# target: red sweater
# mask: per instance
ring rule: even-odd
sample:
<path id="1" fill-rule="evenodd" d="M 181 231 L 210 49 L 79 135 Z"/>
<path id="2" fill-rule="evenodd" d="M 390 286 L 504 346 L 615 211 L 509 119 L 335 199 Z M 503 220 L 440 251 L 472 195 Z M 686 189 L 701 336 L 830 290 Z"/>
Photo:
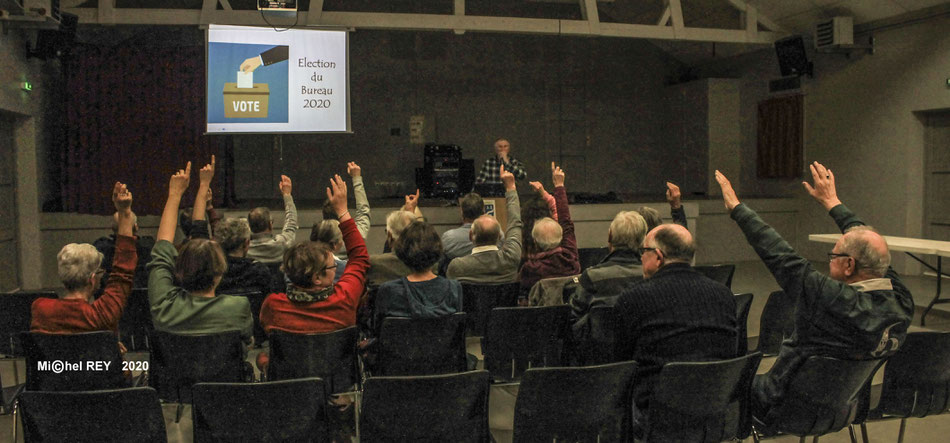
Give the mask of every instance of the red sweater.
<path id="1" fill-rule="evenodd" d="M 31 332 L 54 333 L 76 333 L 105 330 L 118 331 L 118 324 L 131 292 L 133 277 L 137 261 L 136 238 L 127 236 L 117 236 L 112 270 L 102 296 L 93 302 L 81 299 L 61 299 L 39 298 L 32 305 Z"/>
<path id="2" fill-rule="evenodd" d="M 334 291 L 326 300 L 309 303 L 298 303 L 289 301 L 285 293 L 275 293 L 267 297 L 262 306 L 260 313 L 260 322 L 265 331 L 278 330 L 294 333 L 309 333 L 330 332 L 354 325 L 356 321 L 356 311 L 360 297 L 364 289 L 366 273 L 369 267 L 369 256 L 363 239 L 359 233 L 354 220 L 350 219 L 339 224 L 348 254 L 348 260 L 343 274 L 334 287 Z"/>
<path id="3" fill-rule="evenodd" d="M 556 203 L 558 222 L 562 229 L 562 239 L 559 246 L 550 250 L 528 256 L 520 270 L 520 281 L 523 294 L 527 293 L 537 281 L 546 278 L 569 276 L 580 274 L 579 255 L 576 241 L 574 225 L 571 218 L 566 192 L 563 186 L 554 188 L 553 195 Z"/>

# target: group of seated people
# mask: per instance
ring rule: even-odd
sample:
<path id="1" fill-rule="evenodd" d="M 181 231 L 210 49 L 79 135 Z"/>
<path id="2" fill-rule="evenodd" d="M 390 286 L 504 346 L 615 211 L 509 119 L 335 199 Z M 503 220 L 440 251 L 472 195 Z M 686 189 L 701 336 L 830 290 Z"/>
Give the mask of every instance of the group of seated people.
<path id="1" fill-rule="evenodd" d="M 287 213 L 281 233 L 275 233 L 266 207 L 253 209 L 246 220 L 226 218 L 208 225 L 208 199 L 196 198 L 185 242 L 174 244 L 180 201 L 190 185 L 191 163 L 170 177 L 167 199 L 148 265 L 148 297 L 155 329 L 184 335 L 238 330 L 249 345 L 254 322 L 247 297 L 221 294 L 228 288 L 252 289 L 268 294 L 260 309 L 259 322 L 265 332 L 314 333 L 329 332 L 359 324 L 365 337 L 373 338 L 384 317 L 433 318 L 462 311 L 462 283 L 495 284 L 519 282 L 525 305 L 568 304 L 572 309 L 574 339 L 582 343 L 589 328 L 588 315 L 593 306 L 614 306 L 619 317 L 619 359 L 639 361 L 634 390 L 634 426 L 648 413 L 652 381 L 666 362 L 729 359 L 747 352 L 738 348 L 736 302 L 731 289 L 691 269 L 696 246 L 687 225 L 678 186 L 668 182 L 666 193 L 674 223 L 663 223 L 657 212 L 648 208 L 617 213 L 607 232 L 608 255 L 582 272 L 562 168 L 551 162 L 552 194 L 536 181 L 523 209 L 513 174 L 500 166 L 499 177 L 505 189 L 508 220 L 504 230 L 475 193 L 462 197 L 460 205 L 462 225 L 441 235 L 420 214 L 417 193 L 406 197 L 406 205 L 386 217 L 387 252 L 370 255 L 364 241 L 370 230 L 369 207 L 358 164 L 348 163 L 356 201 L 354 215 L 349 212 L 347 183 L 338 175 L 330 178 L 323 220 L 315 224 L 309 241 L 295 241 L 297 225 L 291 180 L 283 175 L 279 186 Z M 754 380 L 754 415 L 762 419 L 781 399 L 788 382 L 809 355 L 823 355 L 849 359 L 877 359 L 894 353 L 903 341 L 915 308 L 910 293 L 891 266 L 886 242 L 837 199 L 833 172 L 816 162 L 810 166 L 814 183 L 804 183 L 807 192 L 821 203 L 844 233 L 830 254 L 830 276 L 819 273 L 749 207 L 740 203 L 727 177 L 715 171 L 727 210 L 794 306 L 794 333 L 784 341 L 773 369 Z M 110 273 L 101 296 L 94 298 L 104 272 L 103 254 L 88 244 L 67 244 L 58 255 L 58 272 L 67 292 L 58 299 L 40 299 L 32 306 L 32 332 L 65 333 L 116 329 L 132 287 L 138 261 L 131 191 L 118 182 L 112 191 L 116 210 Z M 208 195 L 216 165 L 213 161 L 198 170 L 198 196 Z M 553 279 L 560 279 L 558 295 L 529 296 Z M 267 355 L 263 352 L 256 363 L 266 371 Z M 270 270 L 279 265 L 280 278 Z"/>

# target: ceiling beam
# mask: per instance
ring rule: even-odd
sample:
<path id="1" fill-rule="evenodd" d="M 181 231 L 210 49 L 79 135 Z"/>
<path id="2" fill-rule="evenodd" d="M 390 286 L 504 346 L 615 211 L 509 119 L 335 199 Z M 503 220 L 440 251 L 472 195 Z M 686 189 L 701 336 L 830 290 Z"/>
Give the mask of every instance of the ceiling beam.
<path id="1" fill-rule="evenodd" d="M 671 10 L 669 6 L 667 5 L 661 17 L 657 22 L 657 26 L 666 26 L 667 24 L 670 20 L 671 16 Z"/>
<path id="2" fill-rule="evenodd" d="M 597 7 L 596 0 L 579 0 L 582 18 L 587 21 L 592 35 L 598 35 L 600 32 L 600 26 L 599 13 Z"/>
<path id="3" fill-rule="evenodd" d="M 520 34 L 531 34 L 659 39 L 730 43 L 771 44 L 781 36 L 772 32 L 757 32 L 753 38 L 743 29 L 721 29 L 680 27 L 678 31 L 676 27 L 638 24 L 608 23 L 599 23 L 599 31 L 593 32 L 588 20 L 567 20 L 528 18 L 433 14 L 378 13 L 323 11 L 318 26 L 341 27 L 362 29 L 408 30 L 494 32 Z M 137 9 L 117 8 L 111 11 L 111 21 L 103 22 L 98 8 L 73 8 L 66 11 L 78 16 L 80 23 L 93 23 L 133 25 L 203 25 L 201 9 Z M 214 10 L 210 23 L 234 25 L 266 26 L 259 11 L 243 10 Z M 294 22 L 294 16 L 268 19 L 275 26 L 291 26 Z M 307 11 L 301 11 L 299 19 L 301 23 L 310 23 Z"/>
<path id="4" fill-rule="evenodd" d="M 682 34 L 684 27 L 684 23 L 681 4 L 680 0 L 667 0 L 667 5 L 671 13 L 671 19 L 674 36 L 678 36 Z"/>
<path id="5" fill-rule="evenodd" d="M 756 21 L 768 30 L 782 34 L 788 34 L 788 32 L 766 16 L 757 13 Z M 742 12 L 746 12 L 747 8 L 753 7 L 743 0 L 727 0 L 730 5 Z"/>
<path id="6" fill-rule="evenodd" d="M 324 0 L 311 0 L 305 23 L 310 26 L 319 24 L 322 16 L 324 4 Z"/>
<path id="7" fill-rule="evenodd" d="M 99 24 L 107 24 L 113 22 L 115 19 L 115 8 L 114 6 L 115 0 L 99 0 L 98 3 L 97 16 L 97 20 Z"/>
<path id="8" fill-rule="evenodd" d="M 465 0 L 454 0 L 454 16 L 465 16 Z M 465 29 L 454 29 L 454 34 L 461 35 L 465 33 Z"/>

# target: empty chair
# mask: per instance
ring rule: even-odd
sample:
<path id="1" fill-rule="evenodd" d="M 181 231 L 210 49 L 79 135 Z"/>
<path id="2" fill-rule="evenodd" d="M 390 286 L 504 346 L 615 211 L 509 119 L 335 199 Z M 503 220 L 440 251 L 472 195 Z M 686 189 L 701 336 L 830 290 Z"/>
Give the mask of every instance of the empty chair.
<path id="1" fill-rule="evenodd" d="M 523 375 L 515 405 L 513 438 L 515 442 L 586 441 L 624 441 L 630 433 L 631 386 L 637 363 L 630 361 L 597 366 L 529 369 Z"/>
<path id="2" fill-rule="evenodd" d="M 48 334 L 32 332 L 21 332 L 20 337 L 26 359 L 26 389 L 33 391 L 86 391 L 102 389 L 115 389 L 129 387 L 130 383 L 123 374 L 123 364 L 116 337 L 110 330 L 70 334 Z M 57 362 L 65 362 L 68 366 L 58 366 Z"/>
<path id="3" fill-rule="evenodd" d="M 681 362 L 665 364 L 655 382 L 644 429 L 645 441 L 670 441 L 717 442 L 747 436 L 750 419 L 750 398 L 751 384 L 761 357 L 761 353 L 753 353 L 728 360 L 704 362 Z"/>
<path id="4" fill-rule="evenodd" d="M 152 349 L 150 356 L 150 385 L 156 388 L 161 399 L 169 402 L 191 403 L 191 385 L 200 382 L 246 382 L 246 366 L 244 345 L 238 331 L 210 334 L 182 335 L 155 330 L 153 334 Z"/>
<path id="5" fill-rule="evenodd" d="M 501 284 L 479 284 L 462 282 L 463 304 L 463 310 L 467 315 L 467 335 L 483 337 L 487 327 L 489 312 L 496 307 L 511 307 L 516 306 L 521 284 L 517 282 Z"/>
<path id="6" fill-rule="evenodd" d="M 133 289 L 127 301 L 125 309 L 119 323 L 119 327 L 120 339 L 129 351 L 145 351 L 149 350 L 149 337 L 154 329 L 151 316 L 147 288 L 138 288 Z"/>
<path id="7" fill-rule="evenodd" d="M 167 437 L 161 406 L 156 392 L 153 388 L 140 387 L 124 389 L 69 392 L 40 392 L 24 391 L 18 398 L 26 442 L 39 441 L 102 442 L 108 441 L 129 442 L 167 442 Z"/>
<path id="8" fill-rule="evenodd" d="M 721 264 L 719 265 L 713 265 L 695 266 L 694 269 L 698 272 L 713 280 L 723 284 L 731 289 L 732 280 L 735 270 L 735 264 Z"/>
<path id="9" fill-rule="evenodd" d="M 58 298 L 54 291 L 41 291 L 39 292 L 20 292 L 0 294 L 0 342 L 0 355 L 19 357 L 23 355 L 18 336 L 21 332 L 30 330 L 31 316 L 31 306 L 36 299 L 41 297 Z"/>
<path id="10" fill-rule="evenodd" d="M 785 337 L 790 336 L 794 328 L 794 307 L 783 291 L 775 291 L 770 294 L 767 300 L 760 319 L 759 335 L 756 350 L 767 356 L 777 354 Z"/>
<path id="11" fill-rule="evenodd" d="M 589 267 L 599 263 L 609 253 L 608 248 L 578 248 L 578 259 L 582 272 Z"/>
<path id="12" fill-rule="evenodd" d="M 329 441 L 326 412 L 326 395 L 323 382 L 319 377 L 259 383 L 198 383 L 193 386 L 193 415 L 194 442 L 230 442 L 234 441 L 263 442 L 318 442 Z"/>
<path id="13" fill-rule="evenodd" d="M 489 442 L 488 413 L 489 376 L 488 371 L 480 370 L 455 374 L 441 375 L 394 377 L 369 377 L 364 384 L 360 429 L 362 441 L 369 442 L 436 441 L 457 442 Z"/>
<path id="14" fill-rule="evenodd" d="M 565 342 L 570 333 L 569 328 L 570 307 L 566 304 L 557 306 L 500 308 L 493 309 L 490 315 L 488 329 L 482 343 L 485 365 L 490 372 L 494 381 L 508 381 L 518 379 L 525 370 L 532 367 L 560 366 Z"/>
<path id="15" fill-rule="evenodd" d="M 744 293 L 735 295 L 736 299 L 737 312 L 736 319 L 738 324 L 737 333 L 738 344 L 737 349 L 737 356 L 745 355 L 748 351 L 748 318 L 753 297 L 753 293 Z"/>
<path id="16" fill-rule="evenodd" d="M 383 321 L 377 345 L 377 361 L 373 371 L 374 375 L 422 375 L 461 372 L 466 370 L 467 360 L 465 348 L 465 313 L 457 313 L 435 318 L 418 318 L 386 317 Z"/>
<path id="17" fill-rule="evenodd" d="M 857 411 L 858 394 L 884 360 L 846 360 L 821 356 L 810 356 L 798 369 L 786 388 L 781 403 L 771 407 L 763 421 L 766 429 L 800 436 L 817 436 L 839 431 L 853 422 Z"/>
<path id="18" fill-rule="evenodd" d="M 870 420 L 898 416 L 901 420 L 898 441 L 902 443 L 907 418 L 913 417 L 922 418 L 927 416 L 945 413 L 950 405 L 950 333 L 940 332 L 917 332 L 907 334 L 905 341 L 896 354 L 890 357 L 884 367 L 883 381 L 879 404 L 867 414 Z M 862 423 L 862 432 L 867 436 L 866 426 Z"/>
<path id="19" fill-rule="evenodd" d="M 319 377 L 324 380 L 328 393 L 338 393 L 348 391 L 358 380 L 357 347 L 358 332 L 355 325 L 340 330 L 327 333 L 297 334 L 274 330 L 270 334 L 270 360 L 267 370 L 267 379 L 272 381 L 311 377 Z"/>

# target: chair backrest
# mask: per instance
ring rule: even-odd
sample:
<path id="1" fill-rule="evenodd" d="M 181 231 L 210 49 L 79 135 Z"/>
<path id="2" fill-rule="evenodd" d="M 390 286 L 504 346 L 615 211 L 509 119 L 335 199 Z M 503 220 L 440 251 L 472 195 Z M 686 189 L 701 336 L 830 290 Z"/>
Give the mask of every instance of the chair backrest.
<path id="1" fill-rule="evenodd" d="M 162 400 L 174 402 L 191 403 L 191 385 L 200 382 L 244 382 L 245 366 L 244 346 L 238 331 L 231 331 L 213 334 L 205 334 L 183 335 L 160 331 L 154 331 L 150 356 L 150 385 L 156 388 Z"/>
<path id="2" fill-rule="evenodd" d="M 0 294 L 0 331 L 0 355 L 7 355 L 17 357 L 23 356 L 23 352 L 19 342 L 19 333 L 30 330 L 31 316 L 31 306 L 35 300 L 42 297 L 49 298 L 58 298 L 54 291 L 42 291 L 40 292 L 20 292 Z"/>
<path id="3" fill-rule="evenodd" d="M 161 407 L 156 390 L 146 387 L 124 389 L 70 392 L 36 392 L 26 391 L 20 394 L 18 398 L 23 424 L 25 441 L 76 441 L 91 442 L 114 441 L 141 442 L 167 442 L 167 436 Z"/>
<path id="4" fill-rule="evenodd" d="M 609 252 L 608 248 L 602 248 L 579 248 L 578 251 L 579 258 L 578 258 L 581 269 L 582 272 L 589 267 L 599 263 Z"/>
<path id="5" fill-rule="evenodd" d="M 565 341 L 569 334 L 569 325 L 570 305 L 559 305 L 555 306 L 500 308 L 493 309 L 489 318 L 489 326 L 483 341 L 483 350 L 486 366 L 495 381 L 518 379 L 524 371 L 531 367 L 561 366 L 562 356 Z"/>
<path id="6" fill-rule="evenodd" d="M 333 332 L 312 334 L 297 334 L 274 330 L 270 335 L 270 361 L 267 371 L 268 380 L 274 381 L 310 377 L 321 377 L 325 382 L 329 394 L 349 391 L 358 380 L 357 349 L 358 333 L 356 325 Z"/>
<path id="7" fill-rule="evenodd" d="M 720 264 L 718 265 L 707 265 L 695 266 L 694 269 L 698 272 L 713 280 L 723 284 L 731 289 L 732 281 L 736 266 L 733 264 Z"/>
<path id="8" fill-rule="evenodd" d="M 490 440 L 488 421 L 489 373 L 483 370 L 455 374 L 423 376 L 389 377 L 369 377 L 364 384 L 360 422 L 361 440 L 366 441 L 427 441 L 486 442 Z"/>
<path id="9" fill-rule="evenodd" d="M 773 428 L 781 432 L 801 436 L 812 435 L 816 436 L 838 431 L 854 421 L 858 399 L 858 393 L 884 361 L 882 360 L 846 360 L 821 356 L 810 356 L 797 370 L 785 390 L 780 403 L 771 408 L 763 421 Z"/>
<path id="10" fill-rule="evenodd" d="M 514 412 L 514 442 L 537 441 L 624 441 L 630 433 L 630 424 L 632 385 L 636 362 L 630 361 L 596 366 L 549 368 L 531 368 L 524 373 L 519 389 Z"/>
<path id="11" fill-rule="evenodd" d="M 665 364 L 655 382 L 648 412 L 646 441 L 678 441 L 717 442 L 743 437 L 749 425 L 751 384 L 761 357 L 761 353 L 753 353 L 732 359 L 720 361 L 671 363 Z"/>
<path id="12" fill-rule="evenodd" d="M 154 329 L 151 314 L 147 288 L 134 288 L 127 301 L 125 309 L 119 323 L 120 339 L 129 351 L 146 351 L 150 349 L 149 339 L 151 334 Z"/>
<path id="13" fill-rule="evenodd" d="M 942 332 L 915 332 L 907 334 L 905 341 L 896 354 L 892 355 L 884 368 L 884 378 L 880 402 L 876 410 L 888 415 L 906 417 L 920 417 L 947 412 L 950 402 L 950 333 Z"/>
<path id="14" fill-rule="evenodd" d="M 484 336 L 491 310 L 497 307 L 511 307 L 516 306 L 520 288 L 520 282 L 500 284 L 477 284 L 461 282 L 463 297 L 463 311 L 468 315 L 467 322 L 467 334 L 471 336 Z"/>
<path id="15" fill-rule="evenodd" d="M 326 395 L 322 379 L 313 377 L 289 380 L 259 383 L 198 383 L 193 386 L 193 426 L 195 442 L 230 442 L 234 441 L 279 442 L 289 441 L 300 442 L 313 441 L 317 442 L 330 441 L 327 428 Z"/>
<path id="16" fill-rule="evenodd" d="M 21 332 L 20 337 L 26 359 L 26 389 L 33 391 L 86 391 L 104 389 L 115 389 L 128 387 L 129 383 L 123 375 L 122 359 L 119 352 L 117 338 L 110 330 L 71 334 L 52 334 Z"/>
<path id="17" fill-rule="evenodd" d="M 594 306 L 590 311 L 589 315 L 590 337 L 589 343 L 585 345 L 587 357 L 586 359 L 589 364 L 598 364 L 611 363 L 617 361 L 617 356 L 616 347 L 618 343 L 618 327 L 620 323 L 619 316 L 613 306 Z"/>
<path id="18" fill-rule="evenodd" d="M 249 290 L 242 288 L 232 288 L 225 291 L 217 291 L 221 294 L 244 297 L 248 299 L 253 320 L 253 330 L 254 344 L 259 345 L 267 340 L 267 336 L 260 322 L 260 312 L 264 300 L 269 294 L 254 290 Z"/>
<path id="19" fill-rule="evenodd" d="M 790 336 L 794 328 L 794 306 L 783 291 L 775 291 L 770 294 L 767 300 L 761 316 L 757 349 L 765 355 L 774 355 L 778 353 L 784 338 Z"/>
<path id="20" fill-rule="evenodd" d="M 753 297 L 753 293 L 744 293 L 735 295 L 737 311 L 736 319 L 738 324 L 737 333 L 737 356 L 745 355 L 748 351 L 748 318 Z"/>
<path id="21" fill-rule="evenodd" d="M 377 362 L 374 375 L 426 375 L 465 372 L 467 361 L 465 347 L 465 313 L 456 313 L 440 317 L 418 319 L 399 317 L 386 317 L 383 321 L 379 336 Z"/>

